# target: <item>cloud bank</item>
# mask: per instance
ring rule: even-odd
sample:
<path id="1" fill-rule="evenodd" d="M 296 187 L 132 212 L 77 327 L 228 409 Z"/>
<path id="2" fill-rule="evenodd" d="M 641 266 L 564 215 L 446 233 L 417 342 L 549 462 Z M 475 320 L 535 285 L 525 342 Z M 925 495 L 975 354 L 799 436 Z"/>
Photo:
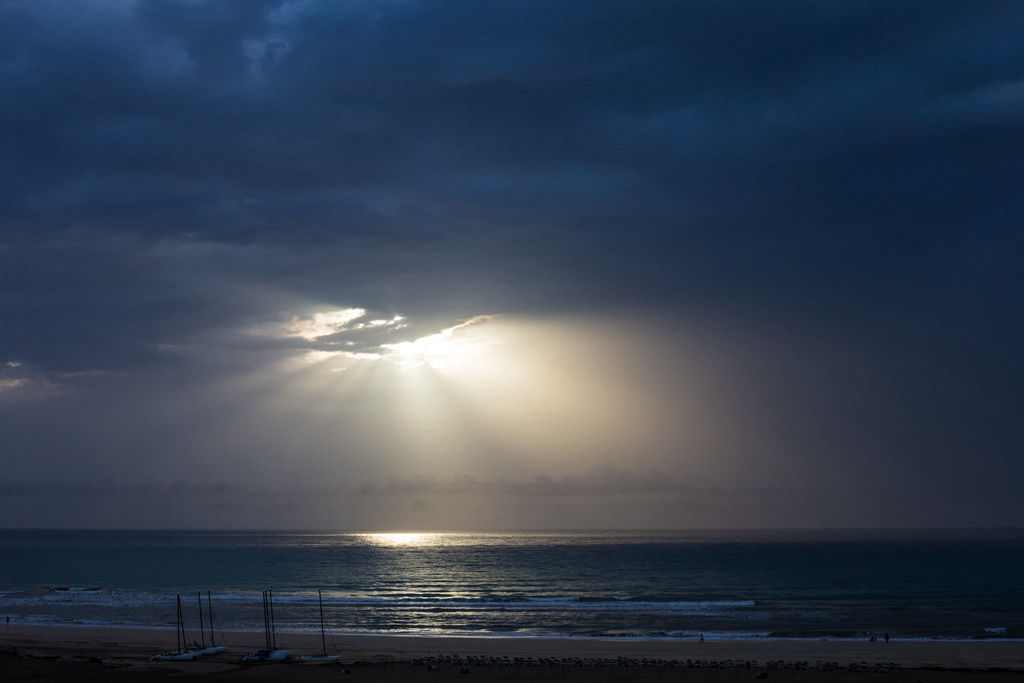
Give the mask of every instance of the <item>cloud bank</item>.
<path id="1" fill-rule="evenodd" d="M 1013 493 L 1023 482 L 1024 318 L 1017 314 L 1024 240 L 1024 69 L 1021 58 L 1024 12 L 1017 3 L 626 3 L 598 4 L 419 2 L 78 2 L 13 0 L 0 6 L 0 362 L 0 424 L 6 480 L 53 502 L 52 515 L 21 495 L 10 519 L 60 525 L 81 512 L 38 486 L 203 484 L 237 480 L 256 490 L 292 476 L 297 491 L 317 478 L 383 482 L 505 481 L 561 488 L 603 464 L 683 482 L 696 472 L 731 503 L 702 502 L 707 515 L 671 514 L 677 525 L 738 523 L 751 486 L 786 492 L 753 518 L 765 524 L 944 523 L 1024 524 Z M 486 518 L 466 501 L 470 495 L 409 491 L 454 526 Z M 567 505 L 516 518 L 528 525 L 606 523 L 613 511 Z M 640 513 L 608 492 L 624 520 L 661 527 L 655 508 Z M 133 507 L 117 492 L 100 524 L 115 524 Z M 296 497 L 289 525 L 323 524 L 327 513 L 303 512 Z M 254 513 L 239 497 L 224 508 L 235 526 Z M 817 491 L 851 491 L 836 514 Z M 152 511 L 152 524 L 174 526 L 183 515 Z M 361 525 L 401 522 L 364 509 Z M 783 499 L 810 500 L 794 513 Z"/>

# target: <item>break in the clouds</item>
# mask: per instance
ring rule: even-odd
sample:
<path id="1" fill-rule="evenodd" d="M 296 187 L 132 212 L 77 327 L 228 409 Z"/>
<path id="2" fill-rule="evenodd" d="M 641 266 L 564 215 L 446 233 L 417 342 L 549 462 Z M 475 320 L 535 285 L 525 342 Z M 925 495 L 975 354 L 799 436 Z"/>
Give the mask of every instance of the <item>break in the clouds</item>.
<path id="1" fill-rule="evenodd" d="M 3 508 L 11 525 L 118 524 L 138 487 L 237 485 L 247 492 L 270 487 L 294 503 L 257 525 L 386 525 L 617 526 L 864 524 L 1018 524 L 1024 438 L 1024 325 L 1020 311 L 1024 160 L 1024 13 L 1018 3 L 760 2 L 481 3 L 465 2 L 66 2 L 13 0 L 0 4 L 0 423 L 3 485 L 22 492 Z M 637 484 L 628 490 L 530 500 L 485 488 L 414 492 L 388 514 L 345 486 L 338 507 L 303 508 L 301 493 L 317 481 L 402 482 L 572 482 L 613 470 Z M 256 515 L 241 495 L 221 500 L 225 524 L 242 526 Z M 106 492 L 99 514 L 96 499 L 57 495 L 74 482 Z M 200 523 L 154 508 L 147 519 L 160 526 Z M 695 486 L 660 489 L 644 472 Z M 501 514 L 480 513 L 490 493 L 499 496 Z"/>

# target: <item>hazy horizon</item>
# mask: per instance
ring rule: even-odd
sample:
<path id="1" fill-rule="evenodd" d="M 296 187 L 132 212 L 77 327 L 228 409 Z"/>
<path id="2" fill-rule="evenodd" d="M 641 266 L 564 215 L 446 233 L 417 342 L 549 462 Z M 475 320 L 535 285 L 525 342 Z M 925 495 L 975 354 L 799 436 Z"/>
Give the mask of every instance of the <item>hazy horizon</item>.
<path id="1" fill-rule="evenodd" d="M 958 527 L 773 527 L 751 528 L 579 528 L 567 529 L 545 528 L 519 529 L 440 529 L 418 528 L 309 529 L 297 528 L 164 528 L 142 527 L 105 528 L 97 527 L 26 527 L 20 528 L 0 527 L 0 533 L 19 532 L 65 532 L 203 534 L 257 534 L 261 533 L 358 536 L 375 535 L 472 536 L 556 535 L 619 535 L 652 536 L 693 535 L 701 540 L 714 541 L 716 533 L 720 535 L 719 540 L 737 540 L 743 534 L 750 534 L 766 542 L 774 536 L 781 541 L 800 537 L 804 540 L 816 540 L 808 537 L 820 536 L 817 540 L 827 541 L 848 540 L 945 540 L 969 538 L 973 540 L 1006 540 L 1024 537 L 1024 526 L 985 527 Z"/>

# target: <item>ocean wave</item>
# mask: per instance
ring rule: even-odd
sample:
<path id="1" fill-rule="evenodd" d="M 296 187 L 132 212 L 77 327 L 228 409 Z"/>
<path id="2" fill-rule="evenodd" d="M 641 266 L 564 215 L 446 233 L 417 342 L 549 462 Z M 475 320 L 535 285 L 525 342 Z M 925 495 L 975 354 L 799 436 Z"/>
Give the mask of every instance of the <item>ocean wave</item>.
<path id="1" fill-rule="evenodd" d="M 1 596 L 5 605 L 16 606 L 51 605 L 74 606 L 131 607 L 146 607 L 166 603 L 175 597 L 153 593 L 133 591 L 115 591 L 99 589 L 67 590 L 47 589 L 43 591 L 21 591 Z"/>
<path id="2" fill-rule="evenodd" d="M 447 610 L 474 609 L 485 611 L 571 611 L 664 612 L 694 615 L 724 613 L 748 610 L 758 606 L 755 600 L 646 600 L 623 596 L 596 597 L 592 596 L 417 596 L 401 595 L 339 596 L 323 596 L 324 607 L 346 608 L 409 609 L 443 611 Z M 48 605 L 126 607 L 143 607 L 173 603 L 176 594 L 102 589 L 76 590 L 58 590 L 49 589 L 3 594 L 4 604 L 21 606 Z M 250 593 L 225 593 L 212 596 L 214 603 L 249 604 L 258 605 L 260 596 Z M 317 604 L 318 596 L 314 594 L 274 593 L 274 602 L 282 605 L 295 604 Z M 183 600 L 194 601 L 194 594 L 184 593 Z"/>
<path id="3" fill-rule="evenodd" d="M 754 608 L 758 605 L 755 600 L 654 601 L 620 597 L 598 598 L 575 596 L 517 596 L 445 597 L 433 596 L 323 596 L 323 604 L 327 607 L 352 607 L 442 609 L 468 609 L 526 611 L 568 611 L 667 612 L 691 614 L 708 614 Z M 289 604 L 317 603 L 317 595 L 295 594 L 274 594 L 274 603 Z M 217 596 L 217 600 L 254 601 L 256 597 L 247 595 Z"/>

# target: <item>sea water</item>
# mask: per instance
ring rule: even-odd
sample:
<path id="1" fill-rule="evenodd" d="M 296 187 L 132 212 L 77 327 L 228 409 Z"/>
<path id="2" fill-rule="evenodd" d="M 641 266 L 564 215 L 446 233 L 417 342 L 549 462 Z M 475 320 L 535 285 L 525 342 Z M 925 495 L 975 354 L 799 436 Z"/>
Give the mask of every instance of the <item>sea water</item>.
<path id="1" fill-rule="evenodd" d="M 322 591 L 325 620 L 331 633 L 373 633 L 665 638 L 857 638 L 888 632 L 898 638 L 1024 638 L 1024 532 L 974 531 L 734 531 L 372 534 L 323 532 L 0 531 L 0 615 L 18 623 L 169 627 L 176 622 L 176 595 L 182 594 L 187 628 L 198 632 L 197 591 L 210 591 L 216 629 L 263 629 L 262 589 L 271 588 L 278 631 L 319 631 L 318 589 Z"/>

